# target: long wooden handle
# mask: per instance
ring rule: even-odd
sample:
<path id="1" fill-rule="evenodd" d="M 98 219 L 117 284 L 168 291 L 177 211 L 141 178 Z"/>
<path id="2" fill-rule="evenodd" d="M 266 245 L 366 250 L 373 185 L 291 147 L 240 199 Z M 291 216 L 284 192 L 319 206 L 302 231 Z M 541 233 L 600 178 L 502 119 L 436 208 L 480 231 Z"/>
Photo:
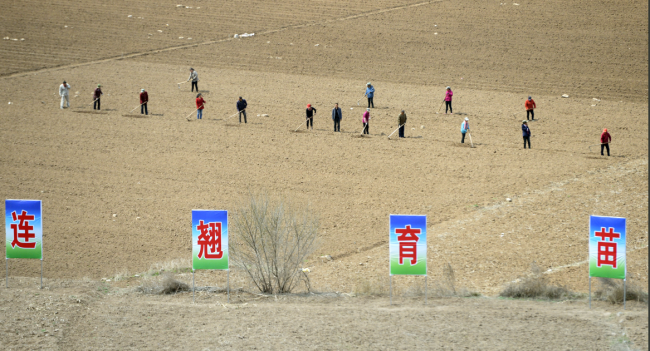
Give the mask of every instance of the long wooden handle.
<path id="1" fill-rule="evenodd" d="M 144 102 L 142 103 L 135 108 L 128 112 L 130 113 L 137 109 L 139 107 L 148 102 Z"/>
<path id="2" fill-rule="evenodd" d="M 388 137 L 390 139 L 391 136 L 403 126 L 406 124 L 403 124 L 399 126 L 396 130 L 391 133 Z"/>
<path id="3" fill-rule="evenodd" d="M 298 127 L 294 132 L 297 132 L 298 128 L 299 130 L 301 126 L 302 128 L 302 124 L 303 126 L 307 121 L 306 119 L 305 122 L 301 123 Z"/>
<path id="4" fill-rule="evenodd" d="M 362 133 L 364 132 L 368 125 L 366 122 L 364 125 L 364 128 L 362 130 L 360 134 L 364 134 Z"/>
<path id="5" fill-rule="evenodd" d="M 199 110 L 197 109 L 195 110 L 189 114 L 186 118 L 187 119 L 188 118 L 197 111 Z"/>
<path id="6" fill-rule="evenodd" d="M 226 121 L 231 118 L 237 115 L 243 111 L 247 110 L 245 109 L 241 109 L 243 110 L 239 111 L 236 113 L 226 118 L 224 121 Z"/>

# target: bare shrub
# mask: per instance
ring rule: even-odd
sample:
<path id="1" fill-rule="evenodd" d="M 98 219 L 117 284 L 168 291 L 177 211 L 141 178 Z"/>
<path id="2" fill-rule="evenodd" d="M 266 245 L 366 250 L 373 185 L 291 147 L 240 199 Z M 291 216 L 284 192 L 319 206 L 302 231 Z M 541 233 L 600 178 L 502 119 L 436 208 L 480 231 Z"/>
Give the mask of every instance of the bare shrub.
<path id="1" fill-rule="evenodd" d="M 627 279 L 627 285 L 625 289 L 623 280 L 606 278 L 598 278 L 601 284 L 601 288 L 595 292 L 596 298 L 607 301 L 613 304 L 622 304 L 624 294 L 627 301 L 636 301 L 646 303 L 648 302 L 648 293 L 643 291 L 643 289 L 630 281 L 630 279 Z"/>
<path id="2" fill-rule="evenodd" d="M 173 294 L 185 291 L 189 291 L 190 289 L 189 285 L 185 283 L 179 281 L 175 279 L 174 275 L 169 273 L 165 273 L 161 278 L 149 277 L 145 277 L 141 280 L 141 284 L 135 290 L 147 294 Z"/>
<path id="3" fill-rule="evenodd" d="M 308 207 L 299 209 L 290 205 L 284 200 L 271 200 L 268 196 L 262 195 L 255 196 L 251 195 L 249 201 L 236 212 L 233 219 L 233 234 L 230 239 L 229 249 L 233 263 L 243 269 L 249 276 L 257 288 L 264 293 L 287 293 L 292 291 L 306 275 L 301 270 L 303 261 L 315 250 L 317 241 L 318 221 L 310 212 Z"/>
<path id="4" fill-rule="evenodd" d="M 500 292 L 499 296 L 503 297 L 520 298 L 539 298 L 554 299 L 569 298 L 575 296 L 566 287 L 551 285 L 549 284 L 548 279 L 534 262 L 531 266 L 532 274 L 526 277 L 521 278 L 517 281 L 509 284 Z"/>
<path id="5" fill-rule="evenodd" d="M 184 291 L 190 291 L 188 284 L 176 280 L 172 274 L 165 274 L 162 280 L 162 287 L 161 294 L 173 294 Z"/>

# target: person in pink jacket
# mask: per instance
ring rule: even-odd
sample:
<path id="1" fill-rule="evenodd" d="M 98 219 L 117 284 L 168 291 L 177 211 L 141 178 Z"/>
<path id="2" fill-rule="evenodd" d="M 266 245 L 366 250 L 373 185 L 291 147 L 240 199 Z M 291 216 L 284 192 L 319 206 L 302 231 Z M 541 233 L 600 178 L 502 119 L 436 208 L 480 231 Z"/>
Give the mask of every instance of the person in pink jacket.
<path id="1" fill-rule="evenodd" d="M 366 108 L 368 109 L 364 112 L 362 119 L 363 125 L 364 125 L 363 134 L 369 134 L 369 126 L 370 112 L 370 108 Z"/>
<path id="2" fill-rule="evenodd" d="M 447 111 L 451 112 L 451 114 L 453 114 L 452 103 L 451 105 L 453 93 L 449 85 L 446 88 L 446 92 L 444 100 L 445 102 L 445 114 L 447 114 Z"/>

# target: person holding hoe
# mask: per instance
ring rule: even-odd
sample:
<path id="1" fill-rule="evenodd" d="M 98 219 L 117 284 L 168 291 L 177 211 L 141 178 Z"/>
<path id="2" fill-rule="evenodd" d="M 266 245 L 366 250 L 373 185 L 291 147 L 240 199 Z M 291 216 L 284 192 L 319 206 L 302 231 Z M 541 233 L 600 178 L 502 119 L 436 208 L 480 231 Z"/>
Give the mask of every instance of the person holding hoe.
<path id="1" fill-rule="evenodd" d="M 531 118 L 531 120 L 534 120 L 534 108 L 536 108 L 536 105 L 534 101 L 530 95 L 527 100 L 525 101 L 526 117 L 528 121 L 529 119 L 529 115 Z"/>
<path id="2" fill-rule="evenodd" d="M 102 90 L 101 89 L 101 84 L 98 84 L 96 89 L 94 90 L 93 97 L 94 101 L 93 108 L 95 110 L 100 110 L 100 99 L 103 94 Z"/>
<path id="3" fill-rule="evenodd" d="M 247 102 L 240 96 L 236 104 L 237 109 L 239 113 L 239 123 L 241 123 L 241 118 L 243 113 L 244 119 L 244 123 L 247 123 L 246 110 L 247 106 Z"/>
<path id="4" fill-rule="evenodd" d="M 202 115 L 204 107 L 205 101 L 202 96 L 202 94 L 198 93 L 200 94 L 197 94 L 196 102 L 197 112 L 197 119 L 202 119 Z"/>
<path id="5" fill-rule="evenodd" d="M 313 117 L 314 115 L 317 111 L 316 110 L 311 104 L 307 104 L 306 113 L 306 126 L 308 130 L 310 126 L 311 123 L 311 128 L 313 131 Z"/>
<path id="6" fill-rule="evenodd" d="M 522 123 L 522 130 L 524 145 L 524 149 L 526 149 L 526 143 L 528 143 L 528 148 L 531 149 L 530 140 L 531 133 L 529 128 L 527 124 L 527 120 L 523 120 Z"/>
<path id="7" fill-rule="evenodd" d="M 452 100 L 453 92 L 449 86 L 446 87 L 446 92 L 444 100 L 445 104 L 445 113 L 446 115 L 448 110 L 452 115 L 453 113 L 452 104 Z"/>
<path id="8" fill-rule="evenodd" d="M 601 156 L 604 156 L 603 152 L 605 148 L 607 149 L 607 153 L 609 157 L 610 156 L 610 152 L 609 143 L 611 140 L 611 136 L 608 132 L 606 128 L 604 128 L 603 133 L 602 133 L 600 138 L 601 146 Z"/>
<path id="9" fill-rule="evenodd" d="M 334 122 L 334 132 L 340 132 L 340 122 L 342 119 L 342 111 L 339 107 L 338 103 L 336 103 L 335 106 L 332 111 L 332 119 Z"/>
<path id="10" fill-rule="evenodd" d="M 373 101 L 375 89 L 371 84 L 372 83 L 368 82 L 366 87 L 366 91 L 364 95 L 365 96 L 367 97 L 368 101 L 368 108 L 372 107 L 371 106 L 371 104 L 373 109 L 374 107 L 374 101 Z"/>
<path id="11" fill-rule="evenodd" d="M 148 114 L 147 104 L 148 102 L 148 93 L 144 90 L 146 89 L 141 89 L 141 91 L 139 95 L 141 107 L 141 114 L 149 115 Z"/>
<path id="12" fill-rule="evenodd" d="M 405 138 L 404 134 L 405 126 L 407 119 L 407 117 L 404 110 L 401 110 L 401 114 L 398 116 L 399 136 L 401 138 Z"/>
<path id="13" fill-rule="evenodd" d="M 460 128 L 462 135 L 461 143 L 464 143 L 465 135 L 470 131 L 469 120 L 466 116 L 465 118 L 462 124 L 461 123 L 461 128 Z"/>
<path id="14" fill-rule="evenodd" d="M 362 120 L 364 127 L 362 135 L 363 134 L 369 134 L 369 126 L 370 112 L 370 108 L 367 108 L 363 115 Z"/>
<path id="15" fill-rule="evenodd" d="M 192 68 L 190 68 L 190 77 L 189 75 L 188 81 L 192 80 L 192 90 L 190 91 L 194 92 L 194 88 L 196 88 L 196 92 L 198 93 L 199 92 L 198 87 L 198 81 L 199 81 L 198 77 L 198 73 Z"/>

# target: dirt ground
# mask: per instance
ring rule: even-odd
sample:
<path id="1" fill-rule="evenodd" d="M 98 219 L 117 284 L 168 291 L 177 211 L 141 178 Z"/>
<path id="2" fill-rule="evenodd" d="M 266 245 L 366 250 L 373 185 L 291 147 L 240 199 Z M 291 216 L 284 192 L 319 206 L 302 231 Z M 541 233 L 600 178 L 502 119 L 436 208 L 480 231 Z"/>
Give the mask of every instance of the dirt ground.
<path id="1" fill-rule="evenodd" d="M 648 290 L 648 2 L 562 1 L 503 3 L 496 1 L 360 1 L 206 2 L 175 3 L 147 0 L 136 3 L 88 1 L 6 2 L 0 19 L 0 62 L 0 191 L 5 199 L 43 199 L 45 291 L 38 290 L 39 261 L 9 260 L 10 287 L 2 291 L 3 328 L 0 343 L 18 349 L 114 349 L 175 348 L 188 342 L 192 349 L 305 349 L 432 349 L 604 349 L 622 347 L 647 349 L 647 305 L 631 304 L 621 324 L 620 307 L 598 302 L 590 312 L 584 299 L 559 303 L 495 299 L 504 285 L 529 273 L 533 262 L 554 282 L 578 293 L 587 293 L 587 243 L 589 214 L 628 218 L 628 280 Z M 190 258 L 190 209 L 235 209 L 250 192 L 268 192 L 311 207 L 321 220 L 321 245 L 307 263 L 314 296 L 286 296 L 275 302 L 249 293 L 254 291 L 241 273 L 233 272 L 233 285 L 248 292 L 224 307 L 224 294 L 201 295 L 194 306 L 188 293 L 162 298 L 133 291 L 145 274 Z M 428 273 L 430 285 L 442 278 L 443 264 L 453 266 L 458 285 L 484 295 L 479 298 L 432 298 L 430 306 L 420 308 L 420 298 L 408 297 L 420 280 L 395 277 L 398 304 L 389 308 L 386 296 L 388 214 L 427 214 L 429 237 Z M 360 137 L 364 84 L 371 80 L 377 90 L 368 137 Z M 203 121 L 193 119 L 195 94 L 185 82 L 191 66 L 197 70 L 206 104 Z M 520 127 L 527 95 L 532 95 L 538 107 L 530 124 L 532 149 L 523 150 Z M 71 109 L 60 110 L 57 86 L 65 79 L 72 85 Z M 314 130 L 293 132 L 302 122 L 307 102 L 317 107 Z M 612 157 L 601 157 L 597 151 L 602 127 L 612 133 Z M 454 114 L 437 113 L 447 84 L 454 90 Z M 401 108 L 408 114 L 406 139 L 386 138 L 395 129 Z M 248 100 L 248 124 L 231 117 L 238 95 Z M 224 286 L 223 272 L 197 274 L 200 286 Z M 150 93 L 149 117 L 134 113 L 141 87 Z M 342 133 L 333 133 L 330 110 L 337 101 L 343 109 Z M 97 83 L 103 84 L 102 112 L 91 111 L 91 93 Z M 464 116 L 470 119 L 473 145 L 461 144 L 459 128 Z M 228 327 L 216 335 L 200 331 L 223 327 L 205 314 L 218 312 Z M 252 38 L 232 39 L 234 33 L 256 33 Z M 424 321 L 407 330 L 411 317 Z M 66 319 L 57 333 L 56 318 Z M 34 7 L 28 16 L 20 9 Z"/>

